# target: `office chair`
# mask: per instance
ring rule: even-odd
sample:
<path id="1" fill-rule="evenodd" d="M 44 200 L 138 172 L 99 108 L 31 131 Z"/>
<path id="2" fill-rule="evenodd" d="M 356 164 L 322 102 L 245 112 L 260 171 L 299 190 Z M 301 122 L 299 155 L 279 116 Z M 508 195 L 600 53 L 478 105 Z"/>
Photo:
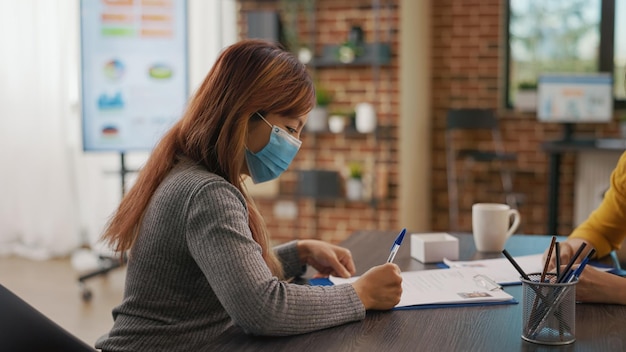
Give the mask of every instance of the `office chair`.
<path id="1" fill-rule="evenodd" d="M 96 350 L 58 325 L 5 287 L 0 284 L 0 350 L 4 351 L 19 352 L 46 351 L 52 352 L 81 351 L 96 351 Z"/>
<path id="2" fill-rule="evenodd" d="M 88 302 L 92 299 L 93 295 L 92 291 L 87 287 L 85 282 L 89 279 L 94 277 L 107 275 L 111 271 L 121 267 L 126 263 L 127 259 L 127 255 L 125 253 L 120 257 L 116 257 L 99 255 L 99 268 L 95 270 L 85 274 L 79 276 L 78 280 L 81 293 L 81 297 L 84 302 Z"/>
<path id="3" fill-rule="evenodd" d="M 505 152 L 498 124 L 497 118 L 492 110 L 486 109 L 468 108 L 464 109 L 452 109 L 447 112 L 445 137 L 446 141 L 446 156 L 448 188 L 450 225 L 451 231 L 459 231 L 459 183 L 466 184 L 468 176 L 475 163 L 496 164 L 499 171 L 505 203 L 514 208 L 518 208 L 518 200 L 516 195 L 513 191 L 513 186 L 511 172 L 507 164 L 517 159 L 516 154 Z M 484 133 L 490 135 L 490 143 L 484 142 L 477 138 L 479 133 Z M 461 142 L 473 142 L 471 147 L 461 146 Z M 462 170 L 457 171 L 457 161 L 463 165 Z M 461 180 L 458 175 L 463 175 Z M 487 143 L 491 146 L 486 147 Z"/>

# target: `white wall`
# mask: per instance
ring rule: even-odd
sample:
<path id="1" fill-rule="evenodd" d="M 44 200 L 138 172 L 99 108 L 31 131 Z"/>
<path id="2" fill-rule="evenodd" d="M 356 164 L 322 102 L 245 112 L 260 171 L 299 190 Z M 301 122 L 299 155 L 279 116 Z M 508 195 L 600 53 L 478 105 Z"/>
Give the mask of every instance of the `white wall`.
<path id="1" fill-rule="evenodd" d="M 80 109 L 79 0 L 0 0 L 0 139 L 0 214 L 0 255 L 16 254 L 39 259 L 68 254 L 83 243 L 95 244 L 106 221 L 119 202 L 121 193 L 120 176 L 114 173 L 120 167 L 120 156 L 114 153 L 86 153 L 82 151 Z M 236 0 L 189 0 L 188 16 L 189 28 L 190 93 L 194 91 L 212 65 L 220 50 L 236 40 Z M 139 168 L 145 161 L 149 153 L 129 153 L 126 158 L 126 168 Z M 127 187 L 132 185 L 132 175 L 127 178 Z"/>
<path id="2" fill-rule="evenodd" d="M 413 231 L 424 232 L 430 231 L 431 221 L 431 141 L 431 96 L 430 92 L 431 72 L 431 64 L 429 55 L 422 54 L 430 52 L 431 44 L 431 0 L 401 0 L 400 5 L 400 21 L 399 84 L 400 99 L 399 154 L 399 222 Z"/>

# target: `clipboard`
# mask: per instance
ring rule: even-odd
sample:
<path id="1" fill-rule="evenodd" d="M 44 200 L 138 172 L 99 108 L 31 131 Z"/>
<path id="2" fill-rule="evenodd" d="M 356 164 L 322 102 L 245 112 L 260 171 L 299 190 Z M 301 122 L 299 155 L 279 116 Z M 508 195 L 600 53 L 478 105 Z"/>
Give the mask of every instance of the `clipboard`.
<path id="1" fill-rule="evenodd" d="M 477 272 L 471 268 L 452 268 L 448 269 L 438 269 L 402 272 L 403 282 L 403 294 L 400 302 L 394 310 L 478 306 L 512 304 L 519 303 L 514 297 L 504 291 L 502 287 L 486 276 Z M 327 279 L 314 279 L 310 281 L 310 285 L 334 285 L 355 282 L 359 277 L 354 277 L 347 279 L 331 277 Z"/>
<path id="2" fill-rule="evenodd" d="M 443 264 L 451 268 L 471 267 L 478 272 L 489 277 L 502 286 L 521 285 L 520 275 L 505 257 L 500 258 L 466 261 L 452 261 L 444 258 Z M 514 257 L 516 261 L 525 272 L 542 272 L 544 264 L 541 253 L 532 255 L 518 256 Z"/>

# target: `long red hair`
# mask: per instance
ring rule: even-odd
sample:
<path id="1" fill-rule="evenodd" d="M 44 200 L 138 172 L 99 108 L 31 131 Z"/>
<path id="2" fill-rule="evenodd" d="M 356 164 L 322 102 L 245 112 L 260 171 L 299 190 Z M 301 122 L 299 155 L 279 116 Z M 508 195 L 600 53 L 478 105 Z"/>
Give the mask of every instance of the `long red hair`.
<path id="1" fill-rule="evenodd" d="M 307 113 L 314 105 L 314 86 L 305 66 L 292 55 L 271 42 L 250 39 L 241 41 L 226 48 L 222 53 L 190 101 L 182 118 L 167 132 L 154 149 L 145 165 L 140 172 L 134 185 L 125 196 L 105 229 L 102 238 L 119 252 L 131 249 L 137 238 L 143 216 L 154 192 L 166 176 L 181 158 L 188 158 L 203 166 L 208 170 L 223 177 L 241 191 L 246 199 L 249 213 L 249 225 L 253 238 L 262 248 L 264 260 L 275 275 L 282 277 L 282 267 L 270 247 L 269 235 L 263 219 L 254 202 L 245 189 L 241 172 L 245 159 L 244 155 L 248 124 L 255 112 L 272 113 L 296 118 Z"/>

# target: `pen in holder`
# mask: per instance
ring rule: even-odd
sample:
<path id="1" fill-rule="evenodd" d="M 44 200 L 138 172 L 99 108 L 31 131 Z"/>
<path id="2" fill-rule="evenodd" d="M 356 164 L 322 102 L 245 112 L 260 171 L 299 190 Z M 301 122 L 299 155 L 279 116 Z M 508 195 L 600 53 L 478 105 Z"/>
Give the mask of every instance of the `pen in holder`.
<path id="1" fill-rule="evenodd" d="M 556 274 L 551 273 L 545 274 L 545 280 L 541 281 L 541 273 L 528 274 L 528 279 L 521 278 L 523 289 L 523 305 L 522 338 L 530 342 L 551 345 L 561 345 L 575 342 L 575 286 L 578 281 L 576 277 L 569 282 L 558 283 Z"/>

